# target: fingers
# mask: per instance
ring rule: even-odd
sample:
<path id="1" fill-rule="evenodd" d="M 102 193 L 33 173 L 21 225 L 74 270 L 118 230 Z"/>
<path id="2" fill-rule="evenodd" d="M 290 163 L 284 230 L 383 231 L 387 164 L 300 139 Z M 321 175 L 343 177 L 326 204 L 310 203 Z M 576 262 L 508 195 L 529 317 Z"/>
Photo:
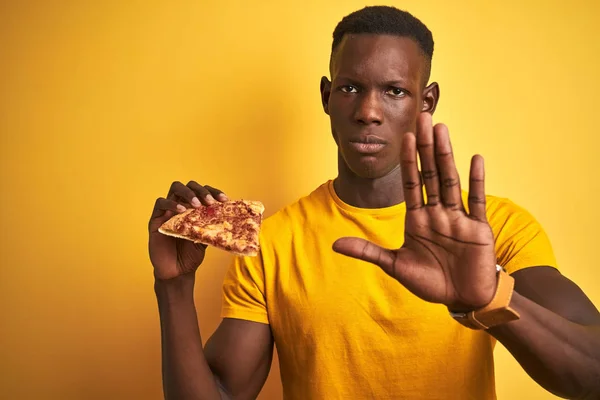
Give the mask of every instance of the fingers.
<path id="1" fill-rule="evenodd" d="M 151 232 L 157 230 L 160 226 L 174 215 L 182 212 L 186 211 L 186 207 L 182 205 L 171 199 L 158 198 L 155 203 L 151 216 L 149 224 L 149 229 Z"/>
<path id="2" fill-rule="evenodd" d="M 155 203 L 153 211 L 150 218 L 149 227 L 150 232 L 156 231 L 160 226 L 174 215 L 183 212 L 192 207 L 197 208 L 203 205 L 208 205 L 212 204 L 218 200 L 222 202 L 229 201 L 227 197 L 221 190 L 208 186 L 203 186 L 192 180 L 186 185 L 178 181 L 172 183 L 166 198 L 158 198 Z"/>
<path id="3" fill-rule="evenodd" d="M 180 204 L 173 200 L 172 199 L 158 198 L 155 204 L 155 211 L 159 210 L 168 211 L 178 212 L 182 212 L 186 211 L 186 207 L 184 205 Z"/>
<path id="4" fill-rule="evenodd" d="M 194 192 L 202 202 L 203 204 L 208 205 L 215 203 L 218 200 L 222 202 L 227 200 L 227 198 L 222 191 L 219 190 L 207 185 L 203 186 L 194 181 L 190 181 L 187 186 L 193 190 Z"/>
<path id="5" fill-rule="evenodd" d="M 222 202 L 224 202 L 228 201 L 228 197 L 220 190 L 216 188 L 212 187 L 208 185 L 203 186 L 208 190 L 213 197 L 214 198 Z"/>
<path id="6" fill-rule="evenodd" d="M 171 186 L 167 198 L 174 199 L 180 199 L 189 204 L 193 207 L 198 208 L 203 204 L 208 205 L 215 203 L 217 200 L 223 202 L 228 200 L 227 196 L 220 190 L 209 186 L 203 186 L 194 181 L 191 181 L 186 185 L 176 180 Z"/>
<path id="7" fill-rule="evenodd" d="M 401 168 L 403 189 L 407 210 L 413 210 L 423 207 L 423 198 L 421 176 L 419 172 L 417 162 L 416 139 L 415 135 L 409 132 L 405 134 L 402 139 L 401 152 Z"/>
<path id="8" fill-rule="evenodd" d="M 437 124 L 433 129 L 435 148 L 435 157 L 441 185 L 440 190 L 441 200 L 444 206 L 456 210 L 461 210 L 464 208 L 462 203 L 460 181 L 453 156 L 452 150 L 447 127 L 442 124 Z"/>
<path id="9" fill-rule="evenodd" d="M 453 154 L 447 127 L 441 123 L 432 127 L 432 121 L 430 113 L 421 113 L 417 122 L 417 130 L 416 145 L 422 170 L 419 174 L 413 134 L 409 133 L 403 138 L 401 164 L 405 198 L 407 210 L 421 208 L 423 204 L 421 177 L 425 187 L 428 206 L 435 206 L 441 203 L 445 207 L 455 210 L 464 210 L 461 193 L 460 181 Z"/>
<path id="10" fill-rule="evenodd" d="M 197 196 L 196 192 L 189 187 L 178 181 L 174 181 L 171 186 L 167 198 L 172 199 L 183 200 L 191 205 L 196 208 L 201 206 L 202 204 Z"/>
<path id="11" fill-rule="evenodd" d="M 486 212 L 485 179 L 484 161 L 483 157 L 479 155 L 474 155 L 471 161 L 470 172 L 469 188 L 468 203 L 470 216 L 478 220 L 483 221 L 487 221 Z"/>
<path id="12" fill-rule="evenodd" d="M 365 261 L 370 262 L 379 266 L 390 275 L 393 269 L 394 259 L 392 252 L 364 239 L 351 237 L 338 239 L 333 245 L 333 250 L 338 253 Z"/>
<path id="13" fill-rule="evenodd" d="M 439 191 L 440 193 L 439 176 L 436 161 L 434 147 L 434 139 L 431 114 L 427 113 L 421 113 L 417 123 L 417 146 L 421 167 L 421 173 L 426 190 L 427 204 L 432 206 L 438 204 L 440 200 Z"/>

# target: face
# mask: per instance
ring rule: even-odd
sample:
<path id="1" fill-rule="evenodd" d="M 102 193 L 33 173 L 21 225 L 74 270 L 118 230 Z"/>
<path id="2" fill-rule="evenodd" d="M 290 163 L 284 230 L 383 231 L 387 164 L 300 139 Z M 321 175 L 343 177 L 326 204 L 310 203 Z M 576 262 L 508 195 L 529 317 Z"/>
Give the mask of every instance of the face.
<path id="1" fill-rule="evenodd" d="M 379 178 L 388 174 L 399 166 L 400 158 L 400 145 L 403 134 L 415 130 L 417 117 L 420 112 L 433 112 L 439 95 L 437 83 L 424 88 L 426 60 L 416 42 L 409 38 L 386 35 L 346 35 L 334 54 L 331 66 L 332 82 L 323 77 L 321 84 L 321 91 L 324 109 L 330 117 L 333 136 L 338 146 L 339 153 L 348 169 L 358 177 L 367 178 Z"/>

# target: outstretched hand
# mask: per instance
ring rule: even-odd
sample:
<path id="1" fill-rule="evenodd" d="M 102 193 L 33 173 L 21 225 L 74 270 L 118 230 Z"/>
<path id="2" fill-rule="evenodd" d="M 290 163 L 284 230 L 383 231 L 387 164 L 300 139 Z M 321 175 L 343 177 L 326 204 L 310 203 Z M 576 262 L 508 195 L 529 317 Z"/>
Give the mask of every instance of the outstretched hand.
<path id="1" fill-rule="evenodd" d="M 490 302 L 496 289 L 496 260 L 493 234 L 486 217 L 483 158 L 477 154 L 471 160 L 468 202 L 469 213 L 465 210 L 461 195 L 460 181 L 454 160 L 447 127 L 441 124 L 433 127 L 430 113 L 422 113 L 419 117 L 416 134 L 408 133 L 403 136 L 401 155 L 402 182 L 406 204 L 405 231 L 404 243 L 400 249 L 385 249 L 371 242 L 358 238 L 341 238 L 334 243 L 333 248 L 336 252 L 375 264 L 423 300 L 447 305 L 451 310 L 462 311 L 477 309 Z M 423 171 L 418 171 L 417 148 Z M 422 183 L 425 183 L 427 202 L 423 198 Z"/>

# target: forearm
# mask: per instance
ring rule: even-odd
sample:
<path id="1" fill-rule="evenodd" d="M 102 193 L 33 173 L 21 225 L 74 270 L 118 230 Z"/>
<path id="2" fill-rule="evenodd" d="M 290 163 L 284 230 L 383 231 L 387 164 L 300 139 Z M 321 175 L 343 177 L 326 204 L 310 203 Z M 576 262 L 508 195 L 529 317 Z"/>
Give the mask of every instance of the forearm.
<path id="1" fill-rule="evenodd" d="M 585 326 L 574 323 L 522 296 L 515 292 L 510 305 L 521 315 L 521 319 L 504 325 L 492 328 L 488 331 L 505 346 L 533 379 L 547 390 L 561 397 L 579 399 L 600 397 L 600 326 Z"/>
<path id="2" fill-rule="evenodd" d="M 165 399 L 190 400 L 202 399 L 221 400 L 220 392 L 212 372 L 204 356 L 201 338 L 193 296 L 194 276 L 183 276 L 167 281 L 156 281 L 155 288 L 159 309 L 161 328 L 163 382 Z"/>

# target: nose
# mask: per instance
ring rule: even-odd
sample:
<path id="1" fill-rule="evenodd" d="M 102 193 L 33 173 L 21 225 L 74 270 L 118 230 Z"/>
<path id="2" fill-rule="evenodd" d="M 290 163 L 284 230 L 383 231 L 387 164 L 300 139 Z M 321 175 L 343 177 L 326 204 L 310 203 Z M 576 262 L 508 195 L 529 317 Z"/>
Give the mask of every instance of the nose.
<path id="1" fill-rule="evenodd" d="M 363 125 L 372 125 L 370 124 L 381 125 L 383 122 L 383 114 L 381 100 L 382 100 L 376 91 L 370 91 L 366 92 L 363 92 L 361 96 L 357 99 L 357 103 L 354 117 L 356 122 Z"/>

